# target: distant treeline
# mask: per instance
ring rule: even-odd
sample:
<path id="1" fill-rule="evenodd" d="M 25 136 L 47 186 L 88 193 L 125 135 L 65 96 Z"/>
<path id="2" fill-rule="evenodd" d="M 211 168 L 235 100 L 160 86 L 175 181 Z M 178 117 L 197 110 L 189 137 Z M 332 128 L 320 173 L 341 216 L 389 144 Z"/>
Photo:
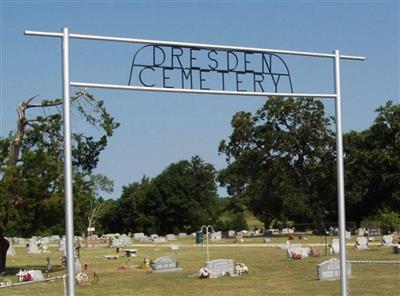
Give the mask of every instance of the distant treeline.
<path id="1" fill-rule="evenodd" d="M 219 152 L 226 156 L 227 167 L 217 172 L 212 164 L 206 163 L 198 156 L 171 164 L 155 178 L 144 177 L 139 181 L 123 186 L 122 195 L 116 199 L 104 200 L 101 196 L 103 192 L 112 192 L 113 184 L 107 177 L 93 173 L 108 139 L 119 125 L 107 112 L 103 103 L 87 93 L 78 93 L 72 98 L 77 110 L 89 123 L 99 127 L 100 135 L 73 134 L 73 147 L 75 229 L 77 234 L 85 233 L 88 226 L 95 227 L 97 233 L 116 232 L 124 233 L 135 232 L 156 233 L 160 234 L 197 231 L 202 224 L 210 224 L 219 230 L 241 230 L 247 228 L 246 215 L 248 211 L 262 222 L 266 228 L 295 223 L 318 223 L 337 220 L 336 155 L 334 120 L 325 113 L 323 104 L 317 99 L 271 98 L 255 113 L 239 112 L 232 117 L 232 134 L 218 146 Z M 64 219 L 62 119 L 57 110 L 58 100 L 47 100 L 34 104 L 29 100 L 19 105 L 19 114 L 16 131 L 0 139 L 0 229 L 8 236 L 16 235 L 21 236 L 57 234 L 64 234 Z M 346 214 L 348 221 L 381 227 L 387 231 L 400 226 L 400 105 L 389 101 L 377 110 L 376 119 L 367 130 L 347 132 L 344 136 Z M 28 118 L 24 111 L 40 106 L 45 113 Z M 226 187 L 229 196 L 222 198 L 217 195 L 217 184 Z"/>

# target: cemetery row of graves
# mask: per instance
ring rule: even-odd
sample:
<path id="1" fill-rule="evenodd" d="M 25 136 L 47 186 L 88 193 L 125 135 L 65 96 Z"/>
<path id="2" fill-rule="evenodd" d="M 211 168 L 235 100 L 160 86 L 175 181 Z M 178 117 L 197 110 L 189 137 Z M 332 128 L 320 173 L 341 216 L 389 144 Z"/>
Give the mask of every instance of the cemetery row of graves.
<path id="1" fill-rule="evenodd" d="M 284 295 L 305 295 L 314 289 L 327 289 L 313 295 L 338 295 L 340 274 L 339 265 L 339 240 L 331 231 L 322 236 L 303 232 L 299 233 L 289 228 L 279 230 L 271 229 L 264 232 L 258 231 L 232 231 L 224 232 L 203 230 L 189 234 L 185 233 L 169 234 L 162 236 L 155 234 L 147 235 L 143 233 L 92 235 L 87 238 L 76 236 L 74 249 L 76 282 L 78 295 L 98 295 L 104 291 L 109 291 L 110 295 L 187 295 L 189 290 L 195 295 L 214 292 L 217 288 L 221 295 L 235 295 L 235 290 L 239 296 L 247 289 L 247 295 L 263 295 L 264 288 Z M 66 239 L 57 235 L 47 237 L 15 238 L 7 238 L 10 244 L 7 254 L 8 263 L 6 273 L 0 280 L 0 293 L 6 291 L 7 295 L 26 295 L 27 291 L 32 295 L 63 295 L 66 270 Z M 354 295 L 376 295 L 374 290 L 366 290 L 362 282 L 366 280 L 376 282 L 377 289 L 386 289 L 387 293 L 381 295 L 391 295 L 400 288 L 399 278 L 400 264 L 399 233 L 384 234 L 378 229 L 359 229 L 356 235 L 346 232 L 346 240 L 348 256 L 347 271 Z M 289 281 L 280 291 L 279 286 L 285 279 Z"/>

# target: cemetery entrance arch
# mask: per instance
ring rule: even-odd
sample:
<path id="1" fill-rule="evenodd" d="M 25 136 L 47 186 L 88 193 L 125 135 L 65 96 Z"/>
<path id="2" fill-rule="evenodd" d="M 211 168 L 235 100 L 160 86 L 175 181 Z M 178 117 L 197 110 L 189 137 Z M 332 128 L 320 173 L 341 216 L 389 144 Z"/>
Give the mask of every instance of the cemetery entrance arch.
<path id="1" fill-rule="evenodd" d="M 69 296 L 75 296 L 74 275 L 74 256 L 73 245 L 74 235 L 72 185 L 72 173 L 70 123 L 70 87 L 99 88 L 144 91 L 207 94 L 269 97 L 267 96 L 330 98 L 335 100 L 337 171 L 338 210 L 340 246 L 341 296 L 347 295 L 345 231 L 345 206 L 342 130 L 340 59 L 364 61 L 365 57 L 342 55 L 337 49 L 332 53 L 321 53 L 233 46 L 189 43 L 102 36 L 76 34 L 70 33 L 68 28 L 63 28 L 61 33 L 51 32 L 25 31 L 25 35 L 62 38 L 62 70 L 64 110 L 64 154 L 65 204 L 67 251 L 67 263 L 68 275 L 67 290 Z M 69 52 L 70 44 L 70 39 L 77 39 L 140 44 L 145 45 L 133 56 L 128 84 L 124 85 L 80 82 L 70 81 L 70 56 Z M 333 93 L 294 93 L 289 69 L 280 55 L 289 55 L 324 58 L 333 60 L 334 68 L 334 82 L 335 88 Z M 139 60 L 141 53 L 150 50 L 151 61 L 147 63 Z M 217 75 L 219 83 L 207 86 L 207 75 Z M 250 68 L 250 54 L 258 63 L 258 68 Z M 173 86 L 171 77 L 178 71 L 180 79 L 176 80 Z M 265 91 L 267 82 L 274 87 L 272 91 Z M 233 88 L 228 87 L 227 79 L 233 79 Z M 147 75 L 159 73 L 158 79 Z M 284 83 L 286 83 L 286 92 L 281 90 Z M 206 60 L 208 64 L 205 68 L 201 63 Z M 244 80 L 248 78 L 246 90 Z M 222 59 L 216 57 L 222 55 L 226 56 Z M 237 53 L 242 53 L 240 58 Z"/>

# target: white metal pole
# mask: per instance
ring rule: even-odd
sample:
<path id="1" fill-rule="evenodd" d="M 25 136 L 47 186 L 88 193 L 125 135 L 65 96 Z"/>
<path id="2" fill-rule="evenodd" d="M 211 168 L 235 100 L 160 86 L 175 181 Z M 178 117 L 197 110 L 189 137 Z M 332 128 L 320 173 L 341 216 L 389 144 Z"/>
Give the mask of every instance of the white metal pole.
<path id="1" fill-rule="evenodd" d="M 334 68 L 335 82 L 335 90 L 336 96 L 335 100 L 336 134 L 337 163 L 337 180 L 338 202 L 339 235 L 340 241 L 340 268 L 341 290 L 341 296 L 348 296 L 347 289 L 346 256 L 345 231 L 345 207 L 344 184 L 344 175 L 343 152 L 343 143 L 341 106 L 340 69 L 340 54 L 339 50 L 335 50 Z"/>
<path id="2" fill-rule="evenodd" d="M 62 65 L 63 87 L 64 117 L 64 164 L 65 210 L 66 245 L 67 255 L 67 272 L 68 276 L 67 281 L 67 288 L 68 296 L 75 296 L 74 259 L 74 221 L 73 217 L 72 174 L 71 139 L 70 108 L 70 83 L 69 60 L 69 32 L 68 28 L 63 28 L 62 47 Z"/>

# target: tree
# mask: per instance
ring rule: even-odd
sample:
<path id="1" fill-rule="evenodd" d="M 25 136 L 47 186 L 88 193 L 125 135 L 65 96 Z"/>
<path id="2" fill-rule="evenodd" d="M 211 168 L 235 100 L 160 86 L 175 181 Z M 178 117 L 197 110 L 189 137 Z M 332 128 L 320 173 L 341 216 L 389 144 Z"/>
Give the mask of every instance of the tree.
<path id="1" fill-rule="evenodd" d="M 163 234 L 181 231 L 194 231 L 199 229 L 202 224 L 215 223 L 218 214 L 216 210 L 217 198 L 214 167 L 210 164 L 206 163 L 196 155 L 190 161 L 184 160 L 169 165 L 166 169 L 153 179 L 143 177 L 141 182 L 135 182 L 123 187 L 123 191 L 120 199 L 116 201 L 109 201 L 105 212 L 100 220 L 104 228 L 113 232 L 133 232 L 138 231 L 142 232 Z"/>
<path id="2" fill-rule="evenodd" d="M 233 131 L 228 140 L 222 140 L 219 147 L 219 152 L 225 154 L 228 166 L 219 173 L 219 180 L 222 186 L 226 186 L 229 194 L 240 204 L 244 204 L 268 227 L 278 220 L 284 222 L 290 219 L 300 222 L 312 220 L 316 222 L 335 216 L 336 209 L 335 142 L 332 126 L 334 121 L 325 114 L 323 104 L 319 101 L 312 98 L 303 98 L 299 99 L 271 97 L 254 115 L 247 112 L 239 112 L 234 115 L 231 123 Z"/>
<path id="3" fill-rule="evenodd" d="M 346 189 L 346 193 L 348 208 L 348 216 L 355 221 L 359 222 L 365 217 L 379 214 L 379 211 L 392 211 L 400 213 L 400 104 L 395 104 L 391 101 L 388 101 L 385 106 L 379 107 L 376 111 L 378 114 L 374 122 L 370 128 L 360 132 L 353 131 L 346 134 L 345 139 Z"/>
<path id="4" fill-rule="evenodd" d="M 59 233 L 63 231 L 64 223 L 63 161 L 63 146 L 62 119 L 60 110 L 62 99 L 36 101 L 37 97 L 33 97 L 19 104 L 18 111 L 17 129 L 7 137 L 0 140 L 0 214 L 0 229 L 7 230 L 8 234 L 29 235 L 36 233 Z M 75 210 L 77 231 L 82 231 L 86 223 L 86 215 L 91 202 L 95 200 L 94 189 L 90 177 L 99 160 L 100 153 L 106 147 L 108 139 L 119 124 L 110 116 L 105 107 L 103 101 L 97 100 L 90 94 L 84 91 L 79 91 L 70 98 L 76 114 L 81 114 L 85 121 L 97 128 L 100 134 L 99 138 L 78 131 L 72 135 L 73 143 L 73 174 Z"/>

